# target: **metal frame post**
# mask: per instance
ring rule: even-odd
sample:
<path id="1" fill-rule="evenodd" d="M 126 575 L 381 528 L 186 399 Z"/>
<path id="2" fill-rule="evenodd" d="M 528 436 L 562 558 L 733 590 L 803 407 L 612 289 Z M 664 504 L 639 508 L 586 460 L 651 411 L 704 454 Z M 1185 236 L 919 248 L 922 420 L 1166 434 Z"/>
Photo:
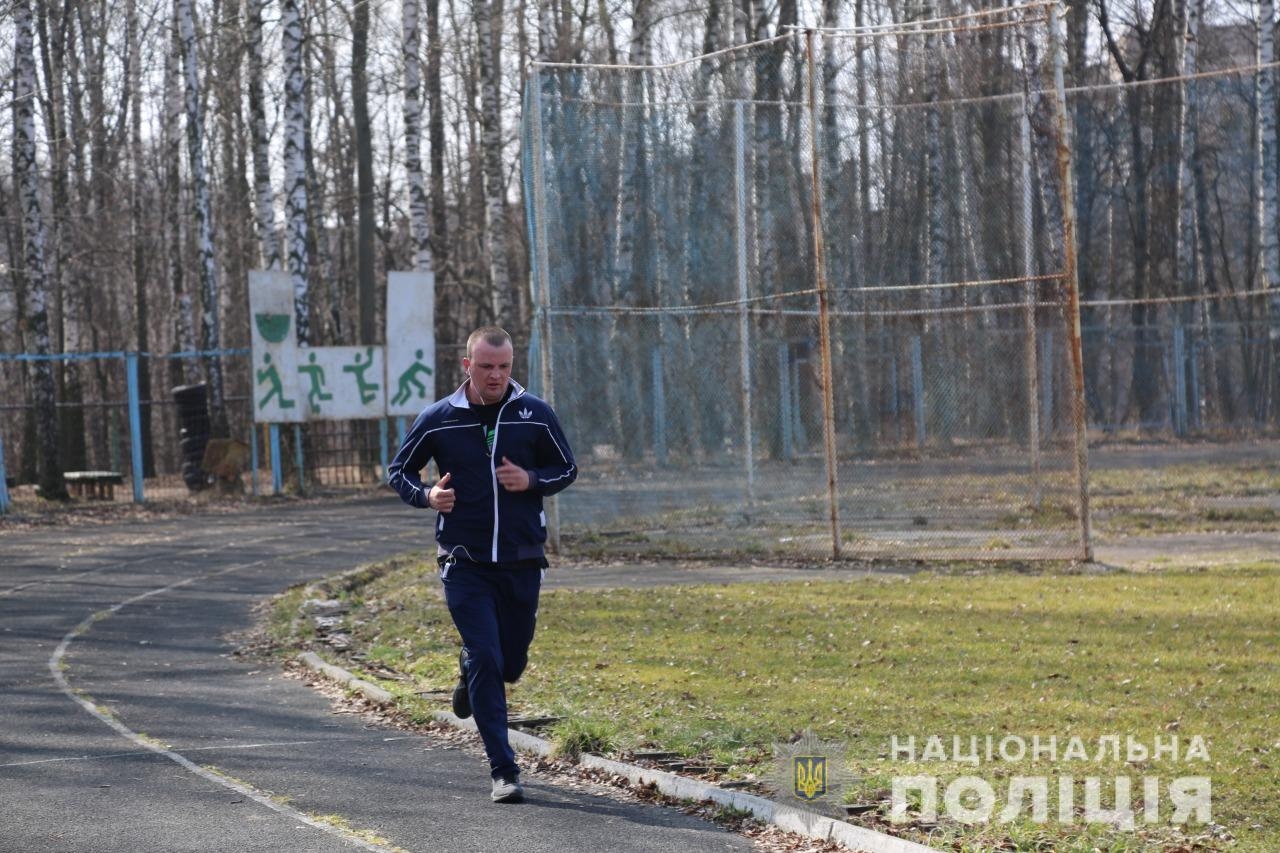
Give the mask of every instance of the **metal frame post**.
<path id="1" fill-rule="evenodd" d="M 269 426 L 269 448 L 271 459 L 273 486 L 273 495 L 280 495 L 283 490 L 283 482 L 280 435 L 280 425 L 272 422 Z"/>
<path id="2" fill-rule="evenodd" d="M 295 460 L 297 471 L 297 478 L 299 494 L 305 494 L 306 491 L 305 482 L 303 437 L 301 424 L 295 423 L 293 426 L 293 430 L 295 449 Z"/>
<path id="3" fill-rule="evenodd" d="M 379 431 L 379 440 L 381 467 L 381 479 L 385 482 L 387 478 L 387 470 L 389 466 L 389 435 L 388 421 L 385 417 L 379 419 L 378 423 Z"/>
<path id="4" fill-rule="evenodd" d="M 251 487 L 251 494 L 255 497 L 259 496 L 260 492 L 259 485 L 259 473 L 258 473 L 260 458 L 259 447 L 258 424 L 254 423 L 250 425 L 249 435 L 250 433 L 251 471 L 250 475 Z"/>
<path id="5" fill-rule="evenodd" d="M 921 336 L 915 334 L 911 339 L 911 356 L 913 405 L 915 424 L 916 443 L 918 448 L 923 448 L 926 440 L 926 422 L 925 415 L 922 340 Z"/>
<path id="6" fill-rule="evenodd" d="M 745 126 L 743 102 L 739 100 L 734 102 L 735 172 L 735 214 L 737 262 L 736 266 L 739 302 L 740 368 L 740 387 L 746 483 L 745 502 L 748 515 L 754 504 L 754 444 L 750 357 L 750 328 L 748 306 L 749 290 L 747 244 L 747 201 L 745 167 Z"/>
<path id="7" fill-rule="evenodd" d="M 819 151 L 818 153 L 818 124 L 814 46 L 814 31 L 808 28 L 805 32 L 806 42 L 810 135 L 814 267 L 820 327 L 819 333 L 823 403 L 824 438 L 833 558 L 840 558 L 842 550 L 838 503 L 838 474 L 834 414 L 834 396 L 831 351 L 829 297 L 826 280 Z"/>
<path id="8" fill-rule="evenodd" d="M 7 477 L 4 460 L 3 436 L 0 434 L 0 515 L 7 513 L 11 505 L 11 500 L 7 485 Z"/>
<path id="9" fill-rule="evenodd" d="M 1063 226 L 1063 280 L 1068 296 L 1066 319 L 1070 335 L 1070 351 L 1072 367 L 1072 413 L 1075 429 L 1075 472 L 1077 481 L 1080 546 L 1080 558 L 1085 561 L 1093 560 L 1088 474 L 1088 452 L 1078 273 L 1073 168 L 1070 140 L 1071 129 L 1067 117 L 1064 79 L 1065 47 L 1058 6 L 1052 5 L 1049 10 L 1050 44 L 1053 52 L 1054 86 L 1053 104 L 1057 129 L 1057 162 L 1061 191 Z"/>
<path id="10" fill-rule="evenodd" d="M 541 69 L 535 62 L 531 67 L 528 83 L 531 103 L 531 126 L 533 198 L 530 207 L 534 220 L 534 279 L 536 283 L 535 320 L 539 328 L 540 357 L 542 397 L 554 407 L 554 372 L 549 290 L 550 280 L 545 195 L 545 149 L 542 125 L 542 92 Z M 549 549 L 556 554 L 561 550 L 558 502 L 554 496 L 545 502 Z"/>
<path id="11" fill-rule="evenodd" d="M 1042 356 L 1040 364 L 1040 406 L 1043 422 L 1050 425 L 1049 429 L 1043 430 L 1047 435 L 1050 431 L 1054 420 L 1054 373 L 1053 369 L 1055 344 L 1055 338 L 1052 328 L 1041 331 L 1041 348 Z"/>
<path id="12" fill-rule="evenodd" d="M 137 503 L 144 503 L 144 480 L 139 389 L 139 355 L 135 351 L 125 355 L 130 435 L 133 501 Z"/>
<path id="13" fill-rule="evenodd" d="M 655 461 L 660 464 L 665 464 L 667 460 L 666 415 L 665 381 L 664 376 L 663 350 L 661 342 L 652 349 L 653 395 L 653 417 L 654 449 Z"/>
<path id="14" fill-rule="evenodd" d="M 779 416 L 783 457 L 788 462 L 795 462 L 793 396 L 791 377 L 792 370 L 788 343 L 778 344 L 777 351 L 778 374 L 780 386 L 779 391 L 780 411 Z"/>
<path id="15" fill-rule="evenodd" d="M 1173 331 L 1173 342 L 1175 401 L 1175 432 L 1180 437 L 1185 437 L 1188 430 L 1187 368 L 1185 342 L 1185 328 L 1181 325 L 1175 325 Z"/>
<path id="16" fill-rule="evenodd" d="M 1034 218 L 1031 166 L 1031 134 L 1028 113 L 1030 105 L 1024 96 L 1021 120 L 1022 190 L 1023 261 L 1025 280 L 1025 325 L 1024 348 L 1026 395 L 1028 414 L 1027 433 L 1031 459 L 1032 489 L 1032 505 L 1037 511 L 1041 508 L 1043 500 L 1042 468 L 1040 438 L 1040 405 L 1038 387 L 1036 313 L 1036 284 L 1033 279 L 1035 268 L 1033 240 Z"/>

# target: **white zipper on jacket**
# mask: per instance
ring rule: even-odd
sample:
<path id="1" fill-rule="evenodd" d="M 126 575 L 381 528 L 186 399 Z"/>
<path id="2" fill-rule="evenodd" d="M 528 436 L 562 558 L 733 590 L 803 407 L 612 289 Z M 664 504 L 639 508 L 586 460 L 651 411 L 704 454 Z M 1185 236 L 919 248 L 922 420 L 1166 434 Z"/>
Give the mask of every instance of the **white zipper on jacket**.
<path id="1" fill-rule="evenodd" d="M 501 417 L 506 406 L 517 396 L 512 388 L 513 392 L 502 405 L 499 410 L 495 422 L 493 444 L 489 454 L 492 481 L 494 496 L 494 520 L 491 559 L 493 563 L 498 563 L 499 501 L 499 486 L 496 476 L 496 454 L 498 443 L 498 434 L 501 422 Z"/>

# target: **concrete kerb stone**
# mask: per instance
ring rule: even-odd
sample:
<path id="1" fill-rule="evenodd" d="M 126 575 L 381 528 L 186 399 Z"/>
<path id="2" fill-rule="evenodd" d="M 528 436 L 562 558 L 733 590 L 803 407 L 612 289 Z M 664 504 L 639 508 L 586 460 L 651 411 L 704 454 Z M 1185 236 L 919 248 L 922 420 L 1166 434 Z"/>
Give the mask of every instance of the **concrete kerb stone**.
<path id="1" fill-rule="evenodd" d="M 678 799 L 699 802 L 711 802 L 745 812 L 780 829 L 822 841 L 835 841 L 861 853 L 935 853 L 933 848 L 772 801 L 763 797 L 723 788 L 666 771 L 642 767 L 583 752 L 577 761 L 580 766 L 623 777 L 635 785 L 652 785 L 662 794 Z M 388 705 L 394 701 L 392 694 L 342 668 L 324 661 L 313 652 L 305 652 L 297 657 L 305 666 L 359 693 L 375 704 Z M 553 744 L 545 739 L 514 729 L 508 729 L 508 737 L 514 749 L 548 758 L 554 750 Z M 434 719 L 460 729 L 476 731 L 473 719 L 461 719 L 446 711 L 433 712 Z"/>
<path id="2" fill-rule="evenodd" d="M 317 671 L 348 688 L 356 691 L 375 704 L 384 705 L 391 704 L 394 697 L 389 692 L 378 686 L 357 677 L 352 673 L 342 668 L 323 661 L 319 656 L 312 652 L 305 652 L 298 656 L 298 660 L 310 669 Z"/>

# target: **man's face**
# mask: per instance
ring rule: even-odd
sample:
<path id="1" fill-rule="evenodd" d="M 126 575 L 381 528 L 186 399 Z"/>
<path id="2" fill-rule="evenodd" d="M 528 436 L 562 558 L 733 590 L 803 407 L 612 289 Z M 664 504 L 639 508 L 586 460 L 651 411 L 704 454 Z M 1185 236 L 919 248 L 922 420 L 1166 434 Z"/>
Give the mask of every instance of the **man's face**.
<path id="1" fill-rule="evenodd" d="M 513 358 L 513 349 L 511 343 L 506 343 L 500 347 L 496 347 L 481 339 L 474 347 L 470 358 L 463 357 L 463 367 L 469 374 L 472 387 L 480 397 L 484 404 L 494 404 L 501 400 L 506 391 L 511 374 Z"/>

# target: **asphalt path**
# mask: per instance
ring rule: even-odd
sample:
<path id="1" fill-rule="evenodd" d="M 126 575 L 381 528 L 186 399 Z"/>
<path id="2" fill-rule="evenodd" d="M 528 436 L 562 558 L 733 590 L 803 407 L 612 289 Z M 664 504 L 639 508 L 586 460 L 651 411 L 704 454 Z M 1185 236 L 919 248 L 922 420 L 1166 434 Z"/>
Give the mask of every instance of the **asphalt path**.
<path id="1" fill-rule="evenodd" d="M 227 513 L 0 531 L 0 853 L 136 853 L 140 851 L 516 851 L 711 851 L 752 849 L 748 840 L 671 809 L 624 802 L 527 774 L 528 803 L 518 806 L 495 806 L 488 801 L 488 779 L 481 757 L 429 737 L 372 725 L 356 715 L 335 713 L 328 699 L 272 667 L 237 659 L 229 634 L 251 626 L 253 605 L 285 587 L 414 550 L 427 551 L 430 515 L 411 511 L 389 494 L 337 502 L 268 505 Z M 863 572 L 845 567 L 812 569 L 670 561 L 648 565 L 561 565 L 547 574 L 548 588 L 852 577 Z M 1146 539 L 1099 548 L 1100 560 L 1120 565 L 1160 554 L 1253 548 L 1274 555 L 1280 536 L 1271 533 L 1248 537 L 1191 537 L 1177 542 Z"/>
<path id="2" fill-rule="evenodd" d="M 481 757 L 421 735 L 372 725 L 357 715 L 335 713 L 330 701 L 277 669 L 236 658 L 228 634 L 252 625 L 252 605 L 287 586 L 423 547 L 430 532 L 427 514 L 410 512 L 392 495 L 333 503 L 280 505 L 234 513 L 5 531 L 0 541 L 0 851 L 102 853 L 152 851 L 331 851 L 403 849 L 409 851 L 715 851 L 752 849 L 749 840 L 672 809 L 626 802 L 526 774 L 527 803 L 516 806 L 493 805 L 488 798 L 488 776 Z M 672 567 L 673 580 L 692 579 L 699 573 Z M 591 585 L 612 583 L 607 567 Z"/>

